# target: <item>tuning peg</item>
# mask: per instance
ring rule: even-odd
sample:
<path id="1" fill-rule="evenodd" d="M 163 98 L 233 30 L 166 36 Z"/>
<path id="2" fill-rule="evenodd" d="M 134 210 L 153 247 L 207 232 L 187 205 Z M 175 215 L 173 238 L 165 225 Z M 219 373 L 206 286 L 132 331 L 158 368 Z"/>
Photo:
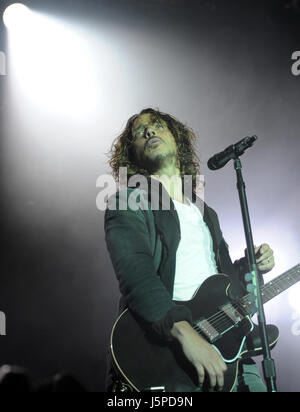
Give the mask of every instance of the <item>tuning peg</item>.
<path id="1" fill-rule="evenodd" d="M 248 283 L 253 281 L 253 274 L 250 272 L 249 272 L 245 274 L 245 278 L 244 276 L 246 282 Z"/>
<path id="2" fill-rule="evenodd" d="M 247 285 L 247 288 L 246 288 L 248 292 L 252 294 L 256 294 L 255 291 L 256 293 L 256 289 L 255 285 L 251 284 Z"/>
<path id="3" fill-rule="evenodd" d="M 251 294 L 247 296 L 248 301 L 251 303 L 255 303 L 256 301 L 256 296 L 253 294 Z"/>

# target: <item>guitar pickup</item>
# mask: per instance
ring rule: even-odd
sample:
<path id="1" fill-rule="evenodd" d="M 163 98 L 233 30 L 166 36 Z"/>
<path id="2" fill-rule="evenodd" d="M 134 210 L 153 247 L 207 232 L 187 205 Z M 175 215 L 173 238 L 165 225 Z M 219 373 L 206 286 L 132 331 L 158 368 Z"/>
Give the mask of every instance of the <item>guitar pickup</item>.
<path id="1" fill-rule="evenodd" d="M 222 307 L 221 308 L 222 311 L 230 318 L 234 325 L 238 325 L 244 318 L 245 316 L 239 312 L 238 308 L 235 307 L 231 304 L 227 304 Z"/>
<path id="2" fill-rule="evenodd" d="M 215 329 L 209 321 L 205 319 L 203 319 L 196 324 L 197 326 L 200 330 L 206 337 L 210 342 L 212 342 L 216 340 L 219 336 L 219 332 Z"/>

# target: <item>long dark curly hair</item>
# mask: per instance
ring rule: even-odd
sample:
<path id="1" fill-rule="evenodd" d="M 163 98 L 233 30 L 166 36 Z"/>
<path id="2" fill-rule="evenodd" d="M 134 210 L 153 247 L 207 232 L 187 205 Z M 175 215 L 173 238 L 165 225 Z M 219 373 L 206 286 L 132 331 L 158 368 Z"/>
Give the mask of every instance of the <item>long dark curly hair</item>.
<path id="1" fill-rule="evenodd" d="M 112 169 L 112 174 L 116 181 L 118 181 L 120 167 L 126 167 L 128 179 L 132 176 L 139 174 L 148 177 L 152 174 L 148 171 L 143 169 L 136 164 L 134 154 L 132 150 L 132 143 L 133 139 L 132 132 L 132 127 L 134 122 L 140 115 L 147 114 L 151 114 L 155 120 L 163 120 L 174 137 L 178 150 L 178 158 L 180 166 L 180 173 L 182 180 L 184 176 L 192 176 L 192 189 L 195 194 L 196 190 L 197 182 L 196 176 L 200 174 L 200 162 L 195 150 L 194 145 L 196 137 L 192 129 L 188 127 L 172 116 L 152 108 L 145 108 L 141 112 L 130 117 L 123 131 L 114 141 L 109 152 L 109 164 Z"/>

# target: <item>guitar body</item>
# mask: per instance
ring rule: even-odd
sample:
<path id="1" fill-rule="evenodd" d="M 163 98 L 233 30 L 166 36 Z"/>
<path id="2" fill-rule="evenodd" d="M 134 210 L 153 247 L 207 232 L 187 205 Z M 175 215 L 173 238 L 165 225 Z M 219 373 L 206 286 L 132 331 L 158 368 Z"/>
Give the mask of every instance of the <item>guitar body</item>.
<path id="1" fill-rule="evenodd" d="M 114 363 L 123 379 L 131 389 L 137 391 L 198 392 L 208 390 L 207 382 L 200 391 L 196 370 L 184 355 L 180 345 L 175 339 L 169 343 L 160 341 L 141 319 L 126 309 L 118 318 L 113 328 L 111 336 L 111 351 Z M 227 365 L 227 370 L 224 375 L 224 392 L 232 391 L 236 382 L 238 371 L 238 364 L 241 359 L 262 355 L 262 345 L 259 330 L 252 322 L 251 317 L 254 313 L 251 293 L 234 302 L 230 298 L 230 281 L 226 275 L 216 275 L 209 278 L 202 284 L 194 298 L 187 302 L 178 302 L 178 304 L 187 306 L 192 313 L 194 330 L 215 347 Z M 264 304 L 293 285 L 300 281 L 300 263 L 294 267 L 261 287 L 262 299 Z M 279 332 L 276 326 L 267 325 L 267 332 L 269 347 L 273 349 L 279 338 Z"/>
<path id="2" fill-rule="evenodd" d="M 147 391 L 154 387 L 163 387 L 166 392 L 186 392 L 199 391 L 197 375 L 194 367 L 185 357 L 179 343 L 175 340 L 170 343 L 162 342 L 155 338 L 142 322 L 127 309 L 118 318 L 112 332 L 111 341 L 112 356 L 119 371 L 134 390 L 141 391 Z M 231 303 L 227 295 L 230 287 L 229 278 L 223 275 L 215 275 L 205 281 L 194 298 L 188 302 L 179 302 L 189 307 L 194 320 L 209 319 L 223 306 Z M 236 382 L 238 364 L 246 336 L 254 328 L 250 319 L 245 318 L 240 322 L 239 327 L 234 327 L 225 334 L 213 344 L 227 364 L 228 369 L 225 375 L 224 393 L 232 390 Z M 217 322 L 225 323 L 222 316 Z M 230 319 L 227 319 L 229 325 Z"/>

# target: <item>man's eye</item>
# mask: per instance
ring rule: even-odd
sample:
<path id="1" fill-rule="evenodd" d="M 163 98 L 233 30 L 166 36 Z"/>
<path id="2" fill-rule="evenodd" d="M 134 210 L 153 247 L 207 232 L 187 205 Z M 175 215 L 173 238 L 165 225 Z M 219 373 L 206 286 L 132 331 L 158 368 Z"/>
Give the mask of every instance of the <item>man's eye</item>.
<path id="1" fill-rule="evenodd" d="M 145 128 L 142 128 L 140 129 L 135 133 L 134 138 L 137 138 L 143 136 L 145 132 Z M 156 125 L 155 123 L 155 128 L 160 130 L 164 130 L 164 126 L 161 124 L 157 123 Z"/>

